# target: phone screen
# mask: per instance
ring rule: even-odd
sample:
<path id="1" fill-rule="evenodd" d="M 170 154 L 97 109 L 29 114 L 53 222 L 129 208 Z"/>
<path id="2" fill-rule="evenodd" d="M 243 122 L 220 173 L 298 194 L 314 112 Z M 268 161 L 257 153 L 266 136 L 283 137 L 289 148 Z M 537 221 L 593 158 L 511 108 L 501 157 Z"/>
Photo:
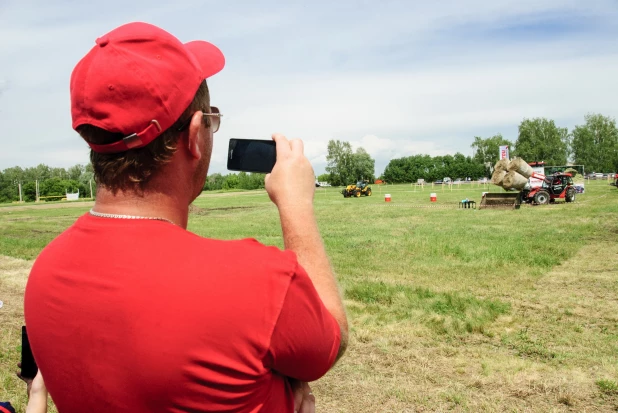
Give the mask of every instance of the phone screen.
<path id="1" fill-rule="evenodd" d="M 227 165 L 228 170 L 249 172 L 262 173 L 270 173 L 275 165 L 276 159 L 276 146 L 274 141 L 270 140 L 242 139 L 230 139 L 229 143 Z"/>
<path id="2" fill-rule="evenodd" d="M 36 375 L 38 371 L 38 368 L 34 359 L 31 349 L 27 334 L 26 327 L 22 325 L 22 338 L 21 361 L 21 374 L 24 378 L 33 379 Z"/>

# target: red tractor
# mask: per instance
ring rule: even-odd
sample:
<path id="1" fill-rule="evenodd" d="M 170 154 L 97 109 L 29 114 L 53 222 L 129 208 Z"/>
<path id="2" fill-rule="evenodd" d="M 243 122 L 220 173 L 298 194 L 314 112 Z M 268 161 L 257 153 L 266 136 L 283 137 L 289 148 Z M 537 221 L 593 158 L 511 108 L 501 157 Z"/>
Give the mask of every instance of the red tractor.
<path id="1" fill-rule="evenodd" d="M 567 202 L 574 202 L 575 200 L 576 191 L 573 182 L 572 175 L 568 173 L 557 173 L 550 176 L 546 176 L 536 173 L 532 176 L 543 180 L 542 186 L 523 190 L 521 194 L 522 196 L 522 202 L 532 203 L 542 205 L 555 202 L 556 199 L 563 199 Z"/>

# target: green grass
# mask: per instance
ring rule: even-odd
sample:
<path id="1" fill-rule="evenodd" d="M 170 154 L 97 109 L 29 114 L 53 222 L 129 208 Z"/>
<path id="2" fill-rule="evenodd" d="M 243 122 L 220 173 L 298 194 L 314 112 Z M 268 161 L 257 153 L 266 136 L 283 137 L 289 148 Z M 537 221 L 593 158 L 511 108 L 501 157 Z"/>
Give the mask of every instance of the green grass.
<path id="1" fill-rule="evenodd" d="M 602 182 L 591 181 L 576 203 L 535 207 L 525 206 L 518 210 L 459 210 L 457 202 L 466 197 L 479 203 L 484 187 L 426 188 L 422 191 L 408 184 L 373 188 L 373 197 L 344 199 L 337 188 L 318 188 L 314 204 L 324 242 L 342 288 L 351 323 L 351 341 L 348 353 L 330 374 L 313 385 L 320 410 L 336 412 L 359 411 L 452 410 L 461 411 L 559 411 L 570 408 L 580 411 L 612 411 L 618 407 L 618 389 L 613 378 L 618 377 L 618 262 L 618 190 Z M 225 239 L 254 238 L 268 245 L 284 247 L 276 209 L 264 191 L 207 193 L 195 200 L 188 229 L 202 236 Z M 0 208 L 0 255 L 30 260 L 51 240 L 90 208 L 86 205 L 63 205 L 67 207 Z M 18 325 L 22 320 L 16 319 L 9 330 L 2 324 L 0 334 L 13 337 L 0 342 L 0 398 L 15 397 L 17 381 L 2 372 L 11 371 L 18 358 Z M 438 203 L 430 203 L 429 192 L 437 192 Z M 390 204 L 384 201 L 385 192 L 393 195 Z M 0 272 L 0 291 L 6 288 Z"/>
<path id="2" fill-rule="evenodd" d="M 500 315 L 506 313 L 510 310 L 510 304 L 494 300 L 480 299 L 468 294 L 453 293 L 449 292 L 437 293 L 425 288 L 402 285 L 390 285 L 383 282 L 361 281 L 349 287 L 345 292 L 345 297 L 367 305 L 360 307 L 351 306 L 350 310 L 355 314 L 364 314 L 377 315 L 369 319 L 371 323 L 383 324 L 395 321 L 406 321 L 412 323 L 423 323 L 441 334 L 474 333 L 483 332 L 485 327 Z"/>
<path id="3" fill-rule="evenodd" d="M 605 379 L 601 379 L 601 380 L 596 381 L 596 383 L 602 393 L 606 395 L 618 395 L 618 384 L 616 381 L 612 380 Z"/>

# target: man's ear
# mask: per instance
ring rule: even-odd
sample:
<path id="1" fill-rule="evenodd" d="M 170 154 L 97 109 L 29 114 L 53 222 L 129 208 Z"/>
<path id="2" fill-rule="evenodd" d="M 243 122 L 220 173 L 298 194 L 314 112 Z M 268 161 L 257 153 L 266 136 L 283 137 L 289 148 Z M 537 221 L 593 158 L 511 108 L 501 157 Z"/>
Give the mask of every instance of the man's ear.
<path id="1" fill-rule="evenodd" d="M 202 157 L 201 151 L 199 145 L 199 141 L 202 128 L 203 118 L 203 111 L 196 111 L 192 116 L 188 130 L 188 148 L 189 152 L 194 159 L 198 160 Z"/>

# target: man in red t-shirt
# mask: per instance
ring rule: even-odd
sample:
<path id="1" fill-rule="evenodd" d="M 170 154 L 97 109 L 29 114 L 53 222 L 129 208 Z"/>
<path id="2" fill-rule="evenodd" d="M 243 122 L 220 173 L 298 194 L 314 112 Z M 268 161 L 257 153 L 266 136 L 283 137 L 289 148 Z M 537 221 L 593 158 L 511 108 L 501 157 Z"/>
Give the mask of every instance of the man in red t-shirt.
<path id="1" fill-rule="evenodd" d="M 25 295 L 25 317 L 33 353 L 59 412 L 270 412 L 313 411 L 315 400 L 307 383 L 323 376 L 343 353 L 347 342 L 347 322 L 341 298 L 316 223 L 313 209 L 314 173 L 300 142 L 275 134 L 277 163 L 266 181 L 266 190 L 279 211 L 285 250 L 265 246 L 254 240 L 219 240 L 201 237 L 186 231 L 189 205 L 201 193 L 210 161 L 214 133 L 219 129 L 221 114 L 211 103 L 205 79 L 222 70 L 225 58 L 214 45 L 201 41 L 183 44 L 164 30 L 145 23 L 130 23 L 97 39 L 96 44 L 74 69 L 70 83 L 73 126 L 89 145 L 98 189 L 95 207 L 46 247 L 33 265 Z"/>

